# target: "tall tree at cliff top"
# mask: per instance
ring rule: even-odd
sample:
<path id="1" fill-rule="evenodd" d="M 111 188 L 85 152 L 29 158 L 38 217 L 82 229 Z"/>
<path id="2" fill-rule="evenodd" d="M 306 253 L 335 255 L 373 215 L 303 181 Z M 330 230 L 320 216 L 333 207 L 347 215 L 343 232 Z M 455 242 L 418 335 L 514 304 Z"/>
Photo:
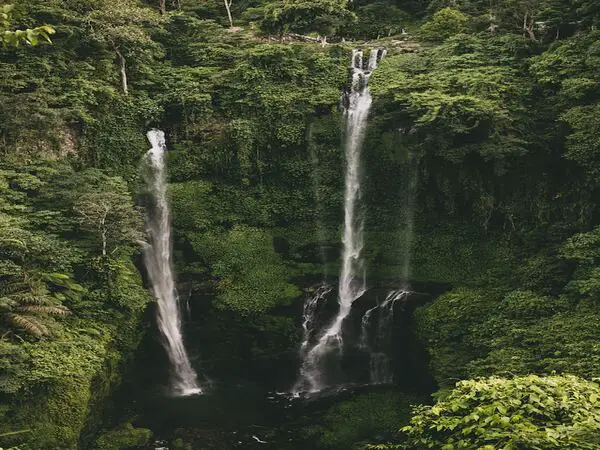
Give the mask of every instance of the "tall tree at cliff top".
<path id="1" fill-rule="evenodd" d="M 265 14 L 259 25 L 266 32 L 281 35 L 286 32 L 306 33 L 315 32 L 322 36 L 330 36 L 343 26 L 356 20 L 356 15 L 347 9 L 347 2 L 343 0 L 320 0 L 314 1 L 292 0 L 286 0 L 267 4 L 265 8 Z"/>
<path id="2" fill-rule="evenodd" d="M 160 47 L 151 39 L 150 28 L 157 25 L 161 19 L 159 15 L 155 10 L 140 6 L 139 2 L 134 0 L 126 0 L 116 3 L 106 0 L 99 0 L 93 4 L 89 12 L 82 17 L 82 22 L 89 31 L 91 39 L 109 48 L 114 52 L 119 71 L 122 91 L 126 96 L 129 92 L 128 64 L 144 65 L 160 54 Z"/>

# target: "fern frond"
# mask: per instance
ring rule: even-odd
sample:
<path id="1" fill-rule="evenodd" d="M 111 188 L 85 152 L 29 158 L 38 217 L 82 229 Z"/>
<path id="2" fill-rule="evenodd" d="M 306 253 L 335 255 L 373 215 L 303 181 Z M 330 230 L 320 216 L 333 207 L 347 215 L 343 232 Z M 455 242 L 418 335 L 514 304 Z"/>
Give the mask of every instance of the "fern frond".
<path id="1" fill-rule="evenodd" d="M 22 329 L 28 333 L 33 335 L 37 337 L 41 337 L 48 333 L 48 328 L 37 319 L 33 317 L 12 313 L 14 314 L 7 314 L 6 316 L 9 321 L 11 326 Z"/>
<path id="2" fill-rule="evenodd" d="M 21 281 L 12 281 L 14 282 L 2 283 L 0 286 L 0 292 L 3 295 L 8 295 L 15 294 L 20 292 L 29 290 L 28 284 Z"/>
<path id="3" fill-rule="evenodd" d="M 49 303 L 48 299 L 40 296 L 37 296 L 31 293 L 27 292 L 16 294 L 11 296 L 15 302 L 16 302 L 20 305 L 44 305 Z"/>
<path id="4" fill-rule="evenodd" d="M 69 309 L 64 306 L 60 305 L 24 305 L 14 309 L 18 311 L 33 314 L 41 314 L 61 316 L 69 315 L 71 313 Z"/>
<path id="5" fill-rule="evenodd" d="M 15 305 L 16 305 L 16 303 L 12 298 L 5 296 L 0 296 L 0 308 L 4 306 L 4 307 L 11 308 Z"/>

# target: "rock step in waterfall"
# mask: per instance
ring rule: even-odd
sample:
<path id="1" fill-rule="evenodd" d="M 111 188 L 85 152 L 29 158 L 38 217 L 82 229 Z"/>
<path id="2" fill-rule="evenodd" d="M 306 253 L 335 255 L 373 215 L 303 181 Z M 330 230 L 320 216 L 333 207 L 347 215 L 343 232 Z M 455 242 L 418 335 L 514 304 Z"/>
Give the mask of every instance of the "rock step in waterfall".
<path id="1" fill-rule="evenodd" d="M 310 348 L 304 347 L 301 354 L 302 362 L 299 379 L 294 388 L 294 393 L 320 391 L 327 386 L 324 370 L 324 365 L 331 355 L 341 354 L 343 347 L 342 325 L 349 314 L 353 302 L 365 292 L 365 276 L 361 253 L 363 245 L 363 221 L 358 212 L 359 203 L 361 196 L 361 154 L 368 117 L 372 101 L 368 86 L 368 81 L 372 71 L 376 69 L 378 63 L 385 55 L 385 49 L 371 49 L 368 60 L 364 59 L 363 50 L 354 49 L 352 53 L 351 68 L 351 88 L 341 96 L 345 122 L 344 147 L 346 162 L 344 204 L 344 221 L 342 263 L 338 289 L 338 301 L 339 309 L 336 316 L 322 333 L 315 345 Z M 313 298 L 308 302 L 315 302 Z"/>
<path id="2" fill-rule="evenodd" d="M 169 359 L 171 371 L 171 383 L 172 395 L 183 396 L 203 393 L 197 381 L 197 375 L 191 365 L 184 345 L 182 333 L 180 308 L 172 268 L 172 249 L 170 212 L 167 195 L 167 184 L 164 158 L 166 147 L 164 132 L 154 129 L 147 133 L 151 148 L 146 155 L 145 161 L 149 168 L 146 179 L 148 191 L 151 195 L 151 204 L 146 217 L 146 223 L 149 242 L 145 248 L 144 255 L 145 263 L 154 295 L 157 300 L 157 321 L 163 344 Z"/>
<path id="3" fill-rule="evenodd" d="M 411 291 L 400 289 L 389 292 L 384 301 L 372 308 L 366 311 L 361 322 L 360 347 L 369 354 L 369 371 L 370 383 L 375 384 L 389 384 L 393 382 L 393 373 L 390 355 L 393 335 L 394 315 L 394 309 L 398 301 L 404 301 L 411 293 Z"/>

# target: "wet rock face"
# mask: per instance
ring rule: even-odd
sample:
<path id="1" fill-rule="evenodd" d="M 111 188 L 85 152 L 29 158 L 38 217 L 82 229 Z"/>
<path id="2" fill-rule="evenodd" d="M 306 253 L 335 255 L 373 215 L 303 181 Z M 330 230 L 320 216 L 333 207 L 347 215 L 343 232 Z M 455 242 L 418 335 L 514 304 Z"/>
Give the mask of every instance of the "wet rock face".
<path id="1" fill-rule="evenodd" d="M 426 303 L 433 297 L 429 293 L 395 290 L 387 286 L 368 288 L 363 295 L 353 302 L 350 314 L 345 321 L 342 328 L 344 346 L 340 352 L 333 352 L 324 360 L 323 381 L 327 387 L 348 384 L 393 384 L 408 392 L 431 392 L 435 387 L 432 379 L 428 372 L 428 358 L 416 336 L 413 321 L 413 313 L 417 307 Z M 337 312 L 337 290 L 333 288 L 319 296 L 319 301 L 311 312 L 311 316 L 304 336 L 310 342 L 316 342 L 329 323 L 334 319 Z M 311 292 L 317 292 L 322 286 L 316 286 Z"/>

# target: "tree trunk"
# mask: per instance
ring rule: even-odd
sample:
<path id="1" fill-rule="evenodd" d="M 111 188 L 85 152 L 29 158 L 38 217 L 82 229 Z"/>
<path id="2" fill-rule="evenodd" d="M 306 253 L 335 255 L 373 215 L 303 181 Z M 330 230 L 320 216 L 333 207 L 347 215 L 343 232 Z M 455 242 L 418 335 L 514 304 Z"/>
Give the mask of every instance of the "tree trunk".
<path id="1" fill-rule="evenodd" d="M 226 9 L 230 25 L 230 27 L 233 27 L 233 20 L 231 12 L 231 7 L 233 0 L 224 0 L 224 2 Z"/>
<path id="2" fill-rule="evenodd" d="M 535 34 L 533 30 L 534 24 L 534 20 L 533 15 L 530 16 L 529 12 L 526 12 L 524 17 L 523 24 L 523 29 L 531 39 L 536 40 L 536 38 Z"/>
<path id="3" fill-rule="evenodd" d="M 123 93 L 128 96 L 128 85 L 126 67 L 126 61 L 119 48 L 115 46 L 115 50 L 117 55 L 119 59 L 120 67 L 120 73 Z"/>
<path id="4" fill-rule="evenodd" d="M 101 220 L 101 228 L 102 248 L 102 256 L 106 258 L 107 252 L 107 232 L 105 224 L 106 222 L 106 216 L 104 216 Z"/>
<path id="5" fill-rule="evenodd" d="M 159 0 L 159 10 L 162 15 L 165 15 L 166 13 L 166 0 Z"/>

